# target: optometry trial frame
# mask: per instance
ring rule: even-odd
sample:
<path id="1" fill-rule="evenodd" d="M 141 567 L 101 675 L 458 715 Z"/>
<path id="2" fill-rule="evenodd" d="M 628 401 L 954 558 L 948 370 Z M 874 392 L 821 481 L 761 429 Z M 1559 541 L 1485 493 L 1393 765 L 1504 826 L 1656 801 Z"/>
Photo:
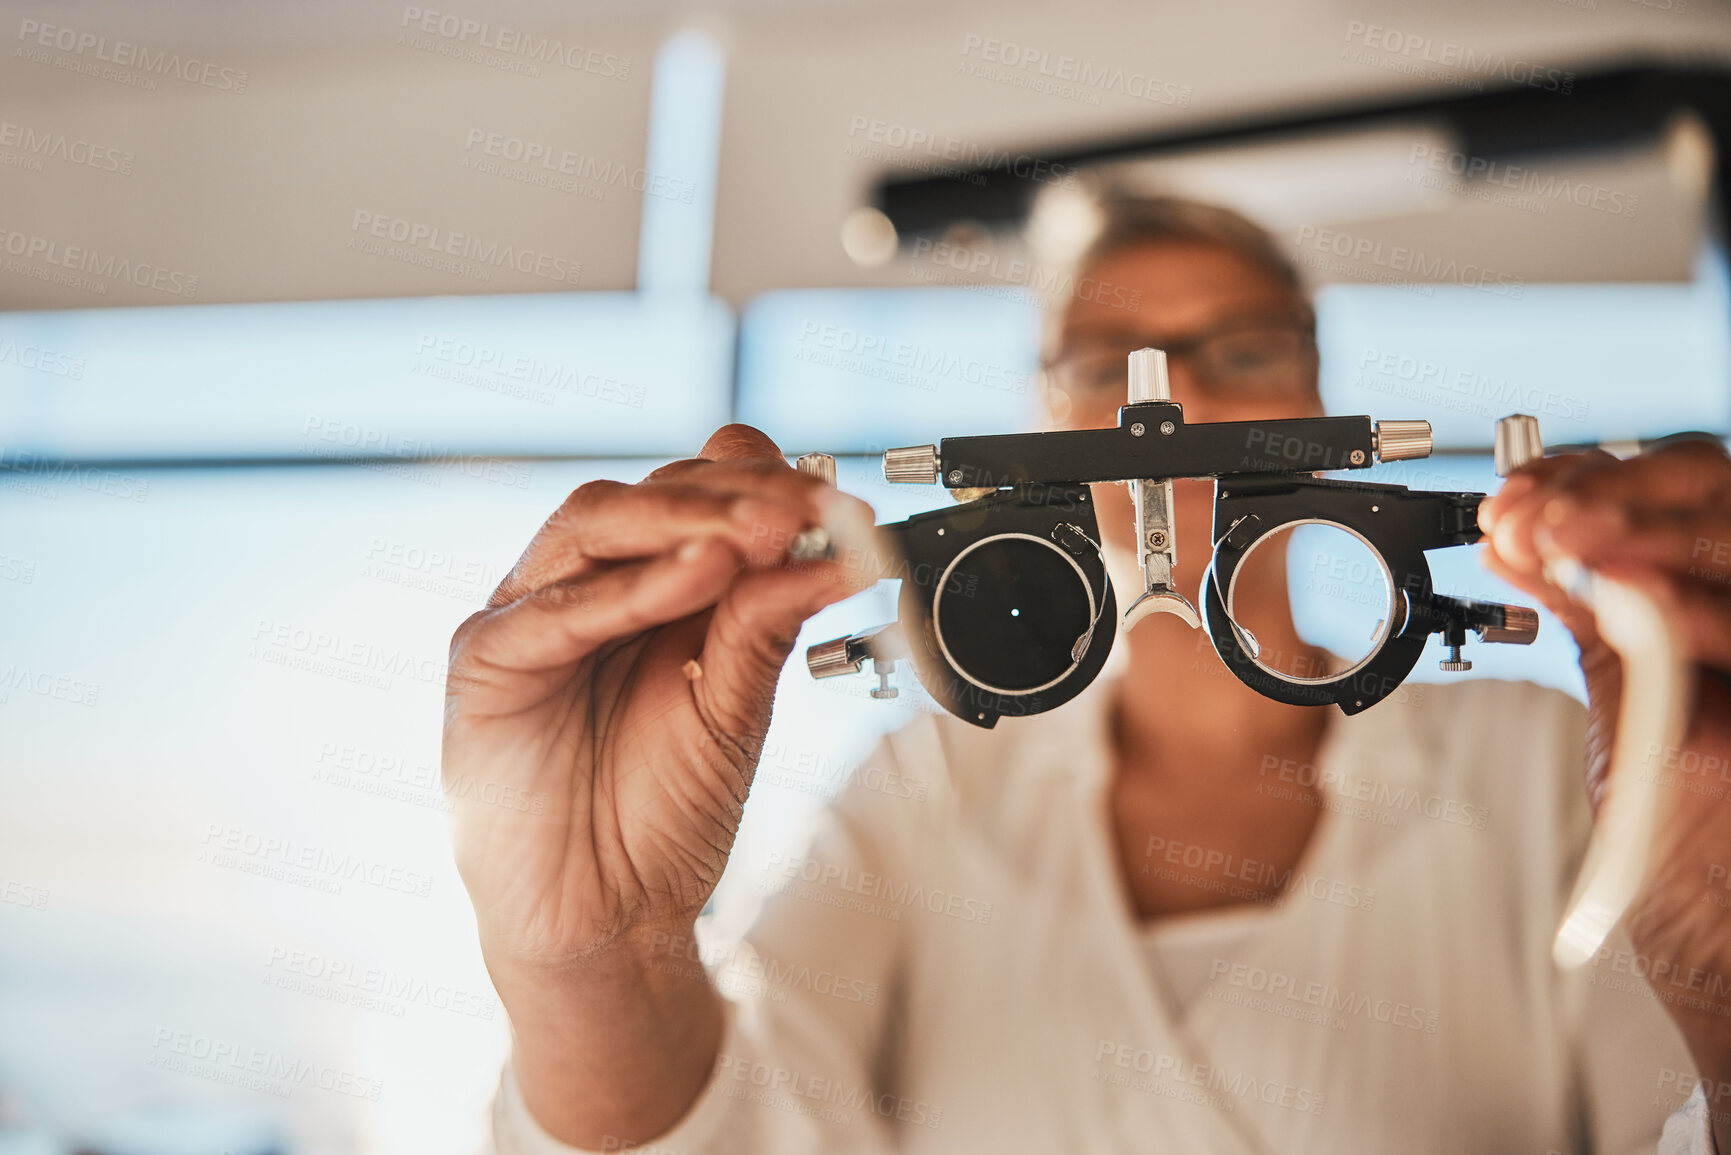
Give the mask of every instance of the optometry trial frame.
<path id="1" fill-rule="evenodd" d="M 1088 486 L 1095 482 L 1126 482 L 1133 496 L 1142 588 L 1122 613 L 1125 630 L 1149 614 L 1165 612 L 1207 632 L 1220 658 L 1237 678 L 1266 697 L 1297 705 L 1335 705 L 1348 715 L 1370 708 L 1403 684 L 1433 632 L 1449 647 L 1443 670 L 1470 669 L 1461 651 L 1470 630 L 1483 642 L 1528 644 L 1537 636 L 1538 616 L 1531 608 L 1457 598 L 1436 591 L 1425 550 L 1478 542 L 1477 508 L 1486 495 L 1319 478 L 1313 474 L 1429 456 L 1432 443 L 1429 423 L 1346 416 L 1190 424 L 1171 398 L 1164 352 L 1145 348 L 1128 355 L 1128 397 L 1115 428 L 945 438 L 938 444 L 891 449 L 882 456 L 886 481 L 945 485 L 962 503 L 877 527 L 901 554 L 898 621 L 812 646 L 805 657 L 814 678 L 858 673 L 869 660 L 880 682 L 873 697 L 896 697 L 890 678 L 897 661 L 910 661 L 927 693 L 954 716 L 989 729 L 1003 716 L 1029 716 L 1055 708 L 1082 692 L 1103 669 L 1117 633 L 1117 607 Z M 1359 539 L 1377 560 L 1389 593 L 1389 608 L 1365 657 L 1321 676 L 1299 675 L 1263 661 L 1260 642 L 1234 617 L 1237 580 L 1250 554 L 1282 530 L 1308 524 L 1330 525 Z M 1201 612 L 1173 585 L 1176 557 L 1172 480 L 1203 477 L 1215 481 L 1213 557 L 1201 587 Z M 831 543 L 819 531 L 795 543 L 794 556 L 825 556 Z M 812 453 L 799 459 L 800 469 L 834 479 L 834 458 Z"/>

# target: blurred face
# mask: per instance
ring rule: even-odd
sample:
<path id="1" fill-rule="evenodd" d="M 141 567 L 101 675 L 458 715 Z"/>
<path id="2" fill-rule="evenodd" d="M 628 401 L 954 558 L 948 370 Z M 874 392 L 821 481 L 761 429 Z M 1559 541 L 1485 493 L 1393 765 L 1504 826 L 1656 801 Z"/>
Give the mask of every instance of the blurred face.
<path id="1" fill-rule="evenodd" d="M 1113 427 L 1127 396 L 1127 354 L 1143 346 L 1167 350 L 1172 398 L 1183 406 L 1186 423 L 1320 416 L 1313 316 L 1303 299 L 1248 261 L 1217 245 L 1185 242 L 1153 244 L 1112 253 L 1086 270 L 1096 280 L 1142 291 L 1136 310 L 1097 301 L 1074 300 L 1044 375 L 1046 408 L 1054 428 Z M 1197 594 L 1211 554 L 1213 484 L 1205 480 L 1176 481 L 1177 588 L 1200 607 Z M 1105 484 L 1092 486 L 1122 605 L 1138 590 L 1133 507 L 1127 485 Z M 1277 575 L 1284 596 L 1284 571 L 1273 549 L 1255 553 L 1271 583 Z"/>

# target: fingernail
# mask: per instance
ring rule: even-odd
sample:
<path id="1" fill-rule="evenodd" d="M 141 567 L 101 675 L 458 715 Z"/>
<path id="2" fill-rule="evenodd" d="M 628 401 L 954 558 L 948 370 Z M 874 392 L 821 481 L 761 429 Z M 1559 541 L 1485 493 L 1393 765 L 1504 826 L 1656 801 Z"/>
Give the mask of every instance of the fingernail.
<path id="1" fill-rule="evenodd" d="M 705 552 L 707 544 L 706 540 L 701 538 L 693 538 L 682 544 L 676 552 L 676 561 L 683 564 L 687 564 L 694 561 Z"/>

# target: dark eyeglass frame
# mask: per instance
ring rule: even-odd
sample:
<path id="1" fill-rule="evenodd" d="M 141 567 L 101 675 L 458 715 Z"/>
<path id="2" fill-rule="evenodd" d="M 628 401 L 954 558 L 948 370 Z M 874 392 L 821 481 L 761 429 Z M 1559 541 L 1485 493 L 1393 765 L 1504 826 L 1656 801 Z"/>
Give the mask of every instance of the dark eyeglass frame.
<path id="1" fill-rule="evenodd" d="M 1150 346 L 1164 350 L 1169 359 L 1186 361 L 1198 384 L 1211 391 L 1230 395 L 1234 390 L 1213 379 L 1195 354 L 1210 344 L 1235 335 L 1262 332 L 1282 332 L 1298 336 L 1301 348 L 1308 353 L 1312 378 L 1306 386 L 1313 388 L 1315 367 L 1319 357 L 1316 340 L 1314 314 L 1307 309 L 1301 312 L 1236 317 L 1188 337 L 1164 340 L 1143 335 L 1123 334 L 1088 342 L 1085 346 L 1072 347 L 1041 363 L 1042 372 L 1056 373 L 1079 361 L 1083 355 L 1112 350 L 1119 346 L 1126 357 L 1133 348 Z"/>

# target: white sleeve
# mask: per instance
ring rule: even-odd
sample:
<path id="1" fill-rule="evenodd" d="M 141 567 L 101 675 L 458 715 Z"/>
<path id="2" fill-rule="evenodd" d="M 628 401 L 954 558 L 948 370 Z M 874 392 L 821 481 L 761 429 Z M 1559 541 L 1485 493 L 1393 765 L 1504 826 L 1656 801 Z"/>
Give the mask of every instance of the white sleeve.
<path id="1" fill-rule="evenodd" d="M 890 741 L 881 743 L 837 801 L 823 813 L 816 837 L 801 858 L 772 854 L 770 863 L 729 863 L 752 876 L 739 881 L 769 896 L 741 945 L 723 957 L 701 956 L 724 996 L 727 1029 L 708 1083 L 683 1118 L 663 1136 L 629 1149 L 641 1155 L 805 1155 L 814 1152 L 875 1155 L 894 1150 L 893 1129 L 902 1126 L 939 1126 L 937 1110 L 894 1094 L 886 1056 L 886 1025 L 894 1004 L 906 926 L 883 907 L 860 898 L 873 877 L 902 876 L 919 869 L 917 852 L 938 800 L 928 788 L 929 767 L 909 773 L 896 762 Z M 578 1150 L 551 1138 L 530 1115 L 508 1066 L 494 1105 L 493 1128 L 496 1155 L 575 1155 Z"/>
<path id="2" fill-rule="evenodd" d="M 1711 1129 L 1703 1088 L 1698 1084 L 1689 1099 L 1667 1119 L 1656 1155 L 1718 1155 Z"/>
<path id="3" fill-rule="evenodd" d="M 1584 1028 L 1579 1036 L 1581 1073 L 1592 1150 L 1607 1155 L 1716 1155 L 1707 1108 L 1690 1053 L 1651 985 L 1632 971 L 1643 964 L 1619 927 L 1610 938 L 1600 960 L 1585 965 Z"/>

